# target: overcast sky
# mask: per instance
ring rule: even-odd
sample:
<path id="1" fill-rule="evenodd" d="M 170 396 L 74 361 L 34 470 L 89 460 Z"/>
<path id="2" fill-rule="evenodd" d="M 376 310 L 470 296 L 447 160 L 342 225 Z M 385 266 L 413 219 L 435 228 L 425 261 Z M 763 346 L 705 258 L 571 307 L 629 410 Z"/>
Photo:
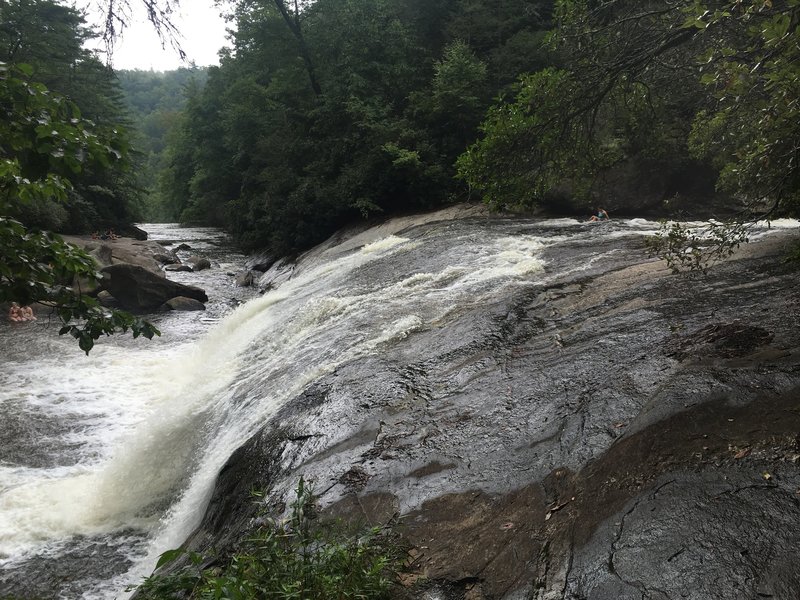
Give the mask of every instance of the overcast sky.
<path id="1" fill-rule="evenodd" d="M 135 69 L 163 71 L 176 69 L 181 66 L 188 66 L 188 61 L 193 61 L 199 66 L 214 65 L 218 64 L 217 50 L 225 44 L 225 24 L 213 4 L 213 0 L 182 0 L 179 13 L 174 20 L 182 35 L 181 45 L 187 56 L 187 62 L 182 62 L 176 51 L 168 45 L 162 49 L 161 44 L 150 23 L 146 21 L 146 14 L 137 1 L 133 0 L 130 4 L 136 9 L 132 17 L 133 21 L 125 30 L 122 38 L 116 44 L 112 61 L 115 69 Z M 77 9 L 87 8 L 91 11 L 96 4 L 96 0 L 74 0 Z M 99 25 L 102 17 L 96 17 L 90 12 L 88 19 L 90 23 Z M 104 48 L 100 40 L 97 47 Z"/>

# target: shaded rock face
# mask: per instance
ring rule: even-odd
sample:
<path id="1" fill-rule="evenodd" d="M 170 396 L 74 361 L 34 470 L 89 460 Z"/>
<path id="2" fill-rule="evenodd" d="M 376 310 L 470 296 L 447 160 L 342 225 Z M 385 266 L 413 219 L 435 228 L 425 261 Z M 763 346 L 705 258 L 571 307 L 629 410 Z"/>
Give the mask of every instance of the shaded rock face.
<path id="1" fill-rule="evenodd" d="M 625 598 L 679 599 L 800 598 L 798 547 L 800 536 L 800 334 L 795 324 L 800 305 L 797 273 L 779 262 L 785 241 L 778 235 L 751 245 L 703 277 L 674 276 L 662 263 L 646 259 L 639 236 L 605 236 L 587 228 L 586 234 L 543 250 L 546 270 L 537 280 L 489 303 L 464 306 L 444 325 L 421 329 L 371 355 L 358 357 L 316 380 L 281 409 L 231 457 L 221 474 L 206 518 L 189 541 L 190 548 L 226 547 L 242 535 L 257 511 L 247 492 L 255 488 L 266 492 L 266 507 L 279 515 L 300 475 L 315 482 L 327 514 L 379 524 L 398 516 L 412 552 L 405 580 L 410 598 L 619 600 Z M 410 254 L 403 263 L 359 269 L 363 281 L 392 280 L 424 271 Z M 432 226 L 403 232 L 432 255 L 439 251 Z M 500 223 L 516 236 L 530 232 L 537 225 L 522 221 Z M 293 270 L 273 267 L 272 282 L 285 282 Z M 479 239 L 483 230 L 453 227 L 465 239 Z"/>
<path id="2" fill-rule="evenodd" d="M 248 270 L 266 272 L 277 260 L 273 255 L 263 252 L 249 256 L 245 263 L 245 268 Z"/>
<path id="3" fill-rule="evenodd" d="M 143 311 L 156 309 L 169 300 L 178 296 L 183 296 L 202 302 L 207 302 L 208 298 L 205 292 L 199 288 L 171 281 L 140 266 L 129 264 L 117 264 L 106 267 L 101 270 L 103 276 L 102 287 L 113 295 L 123 307 L 132 310 Z"/>

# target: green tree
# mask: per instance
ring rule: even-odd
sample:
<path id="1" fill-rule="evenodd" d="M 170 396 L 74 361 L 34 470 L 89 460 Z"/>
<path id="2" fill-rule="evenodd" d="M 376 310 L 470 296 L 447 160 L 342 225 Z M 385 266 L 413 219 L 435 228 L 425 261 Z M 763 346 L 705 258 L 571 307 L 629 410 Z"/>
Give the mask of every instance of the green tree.
<path id="1" fill-rule="evenodd" d="M 92 122 L 96 130 L 101 129 L 114 139 L 119 152 L 129 146 L 126 111 L 113 72 L 82 46 L 94 36 L 87 26 L 81 14 L 52 0 L 11 0 L 0 5 L 0 61 L 10 64 L 26 64 L 31 66 L 36 80 L 51 90 L 69 98 L 77 105 L 83 118 Z M 78 173 L 71 173 L 70 180 L 72 185 L 66 200 L 56 203 L 44 198 L 20 207 L 14 216 L 26 223 L 58 231 L 81 232 L 108 226 L 121 228 L 137 216 L 140 200 L 140 194 L 134 177 L 124 161 L 98 167 L 89 163 Z"/>
<path id="2" fill-rule="evenodd" d="M 623 162 L 640 166 L 640 181 L 651 175 L 674 174 L 674 179 L 708 165 L 716 167 L 719 189 L 754 206 L 787 207 L 797 196 L 797 74 L 798 0 L 697 2 L 688 0 L 667 4 L 624 0 L 561 0 L 556 3 L 557 26 L 551 41 L 565 61 L 562 69 L 544 71 L 520 79 L 512 99 L 495 105 L 482 127 L 483 137 L 459 160 L 459 175 L 495 206 L 529 205 L 539 202 L 556 186 L 568 184 L 577 196 L 589 197 L 604 172 Z M 503 165 L 504 155 L 512 160 Z"/>
<path id="3" fill-rule="evenodd" d="M 21 223 L 6 216 L 19 206 L 45 200 L 64 201 L 72 188 L 70 178 L 88 167 L 106 167 L 124 158 L 114 138 L 106 138 L 90 121 L 83 119 L 77 106 L 62 96 L 52 93 L 43 85 L 29 80 L 32 68 L 13 67 L 0 63 L 0 111 L 4 117 L 0 122 L 0 254 L 0 302 L 16 301 L 22 304 L 38 302 L 53 308 L 63 324 L 61 334 L 69 333 L 77 339 L 81 349 L 88 353 L 99 336 L 128 331 L 150 338 L 158 332 L 152 325 L 123 312 L 105 310 L 95 300 L 82 293 L 81 284 L 91 285 L 99 278 L 93 258 L 52 234 L 30 230 Z"/>

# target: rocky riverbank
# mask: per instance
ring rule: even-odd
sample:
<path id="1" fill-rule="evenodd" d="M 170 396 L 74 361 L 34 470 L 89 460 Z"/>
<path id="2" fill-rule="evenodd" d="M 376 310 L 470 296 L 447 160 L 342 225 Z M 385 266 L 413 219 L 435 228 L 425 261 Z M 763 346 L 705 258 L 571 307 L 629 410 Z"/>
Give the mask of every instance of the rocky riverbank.
<path id="1" fill-rule="evenodd" d="M 224 547 L 243 534 L 255 513 L 248 491 L 265 490 L 271 510 L 281 512 L 299 475 L 315 482 L 327 514 L 378 524 L 397 518 L 410 547 L 405 584 L 412 598 L 620 600 L 630 598 L 678 599 L 795 598 L 800 594 L 800 394 L 800 341 L 797 267 L 782 260 L 797 234 L 793 230 L 758 239 L 702 276 L 673 275 L 662 262 L 647 258 L 640 238 L 608 236 L 596 242 L 577 240 L 546 251 L 547 281 L 489 306 L 473 306 L 445 326 L 419 331 L 382 354 L 352 361 L 310 386 L 236 452 L 222 471 L 204 522 L 187 543 L 193 548 Z M 425 225 L 406 224 L 404 232 L 425 239 Z"/>
<path id="2" fill-rule="evenodd" d="M 94 258 L 103 277 L 99 287 L 93 291 L 104 305 L 122 308 L 136 312 L 148 312 L 156 310 L 204 310 L 208 297 L 201 288 L 172 281 L 167 278 L 162 267 L 177 265 L 181 262 L 175 252 L 156 242 L 125 237 L 116 237 L 112 239 L 100 240 L 85 236 L 63 236 L 66 241 L 81 248 Z M 191 266 L 185 266 L 189 270 L 207 268 L 211 265 L 208 260 L 200 257 L 196 257 Z"/>

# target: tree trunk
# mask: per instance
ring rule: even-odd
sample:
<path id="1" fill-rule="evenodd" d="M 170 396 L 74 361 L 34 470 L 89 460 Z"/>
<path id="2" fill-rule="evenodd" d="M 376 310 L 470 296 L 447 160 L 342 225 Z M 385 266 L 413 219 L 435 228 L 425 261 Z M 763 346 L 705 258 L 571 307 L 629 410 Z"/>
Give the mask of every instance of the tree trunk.
<path id="1" fill-rule="evenodd" d="M 299 9 L 297 4 L 297 0 L 294 3 L 294 14 L 290 13 L 284 0 L 274 0 L 276 6 L 280 12 L 285 22 L 296 39 L 298 43 L 301 55 L 306 67 L 312 89 L 318 98 L 322 93 L 321 88 L 316 78 L 314 65 L 311 59 L 307 45 L 301 31 Z"/>

